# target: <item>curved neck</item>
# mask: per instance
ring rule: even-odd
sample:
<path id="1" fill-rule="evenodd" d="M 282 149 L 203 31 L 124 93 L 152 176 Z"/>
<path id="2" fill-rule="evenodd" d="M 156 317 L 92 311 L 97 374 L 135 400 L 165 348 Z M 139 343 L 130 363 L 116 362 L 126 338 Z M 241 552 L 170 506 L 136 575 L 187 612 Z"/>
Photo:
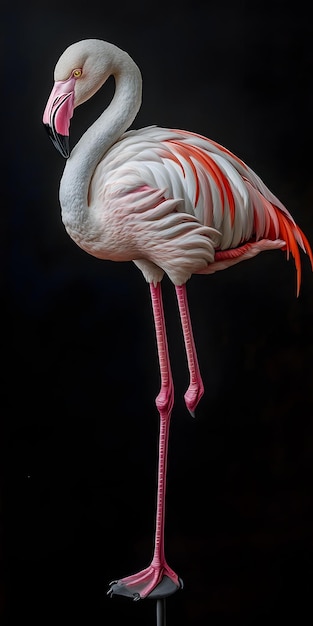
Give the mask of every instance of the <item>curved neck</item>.
<path id="1" fill-rule="evenodd" d="M 142 80 L 140 70 L 130 57 L 120 50 L 119 66 L 112 73 L 115 80 L 115 91 L 111 102 L 101 115 L 83 135 L 73 149 L 66 163 L 60 186 L 60 200 L 62 211 L 62 218 L 66 227 L 76 230 L 90 217 L 88 207 L 88 191 L 91 179 L 97 165 L 107 151 L 129 127 L 135 118 L 140 107 L 141 103 Z"/>

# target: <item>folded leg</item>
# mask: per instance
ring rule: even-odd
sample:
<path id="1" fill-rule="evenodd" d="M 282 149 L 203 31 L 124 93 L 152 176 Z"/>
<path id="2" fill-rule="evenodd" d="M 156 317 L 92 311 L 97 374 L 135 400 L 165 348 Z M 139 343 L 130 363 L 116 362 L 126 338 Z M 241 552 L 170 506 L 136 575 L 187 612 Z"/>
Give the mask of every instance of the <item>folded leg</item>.
<path id="1" fill-rule="evenodd" d="M 185 346 L 190 378 L 189 386 L 184 396 L 186 406 L 193 417 L 195 414 L 195 410 L 204 392 L 204 388 L 199 366 L 198 361 L 197 353 L 194 340 L 192 327 L 187 296 L 186 285 L 184 284 L 180 286 L 176 286 L 176 292 L 180 315 L 184 339 Z"/>

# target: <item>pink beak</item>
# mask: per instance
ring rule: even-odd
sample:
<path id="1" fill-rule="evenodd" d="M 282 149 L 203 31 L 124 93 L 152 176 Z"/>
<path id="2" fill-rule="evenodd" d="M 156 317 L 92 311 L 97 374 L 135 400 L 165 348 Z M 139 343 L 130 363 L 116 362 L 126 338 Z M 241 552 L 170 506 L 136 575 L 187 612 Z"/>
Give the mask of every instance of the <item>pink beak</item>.
<path id="1" fill-rule="evenodd" d="M 43 116 L 43 122 L 50 138 L 55 146 L 64 158 L 68 158 L 70 153 L 69 146 L 69 132 L 70 120 L 73 115 L 74 107 L 74 93 L 75 79 L 72 77 L 65 81 L 56 81 L 50 95 Z"/>

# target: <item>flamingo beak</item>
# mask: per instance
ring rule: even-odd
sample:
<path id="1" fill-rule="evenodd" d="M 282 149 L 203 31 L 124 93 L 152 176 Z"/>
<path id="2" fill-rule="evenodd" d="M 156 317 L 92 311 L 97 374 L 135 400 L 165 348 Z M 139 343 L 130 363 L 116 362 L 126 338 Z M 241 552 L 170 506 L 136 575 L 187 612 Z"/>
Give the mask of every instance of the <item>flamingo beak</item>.
<path id="1" fill-rule="evenodd" d="M 72 77 L 65 81 L 56 81 L 50 95 L 45 108 L 42 120 L 50 138 L 57 149 L 64 158 L 68 158 L 70 153 L 69 142 L 69 133 L 70 119 L 72 118 L 74 109 L 74 91 L 75 79 Z"/>

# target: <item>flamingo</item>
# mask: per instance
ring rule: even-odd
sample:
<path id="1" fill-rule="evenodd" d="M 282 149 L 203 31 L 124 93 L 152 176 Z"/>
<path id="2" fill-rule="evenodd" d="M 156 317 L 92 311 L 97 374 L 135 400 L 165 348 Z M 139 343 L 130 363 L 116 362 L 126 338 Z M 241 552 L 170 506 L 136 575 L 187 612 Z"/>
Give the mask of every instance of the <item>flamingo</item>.
<path id="1" fill-rule="evenodd" d="M 59 196 L 64 227 L 76 244 L 89 254 L 104 260 L 132 261 L 141 271 L 150 289 L 160 373 L 160 390 L 155 400 L 160 422 L 154 549 L 150 565 L 143 570 L 111 582 L 107 594 L 128 596 L 136 600 L 148 597 L 164 598 L 183 586 L 182 580 L 167 563 L 164 544 L 166 478 L 169 429 L 174 400 L 174 391 L 162 299 L 161 282 L 164 275 L 168 276 L 176 292 L 189 372 L 189 385 L 183 399 L 192 417 L 204 392 L 188 304 L 186 284 L 193 274 L 210 274 L 227 268 L 267 250 L 280 249 L 293 257 L 296 270 L 298 296 L 301 282 L 301 250 L 308 255 L 313 270 L 313 254 L 308 240 L 287 209 L 248 165 L 225 147 L 199 133 L 153 125 L 136 130 L 130 128 L 141 106 L 142 92 L 142 75 L 137 65 L 128 53 L 111 43 L 97 39 L 84 39 L 68 46 L 57 61 L 54 72 L 54 84 L 43 114 L 43 122 L 54 145 L 67 161 L 61 178 Z M 92 97 L 112 75 L 116 81 L 112 100 L 102 113 L 84 133 L 71 151 L 69 141 L 69 128 L 74 109 Z"/>

